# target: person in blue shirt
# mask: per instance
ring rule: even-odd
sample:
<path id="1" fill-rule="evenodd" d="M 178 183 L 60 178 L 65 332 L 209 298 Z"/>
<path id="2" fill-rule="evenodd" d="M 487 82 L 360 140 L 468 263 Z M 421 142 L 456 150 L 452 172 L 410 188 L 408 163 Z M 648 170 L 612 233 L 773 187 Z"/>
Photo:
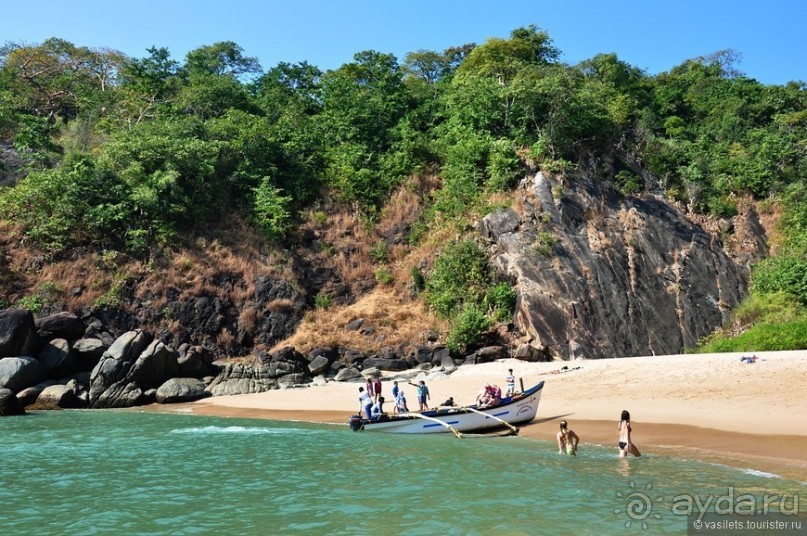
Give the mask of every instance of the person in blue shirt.
<path id="1" fill-rule="evenodd" d="M 380 396 L 377 402 L 374 403 L 371 409 L 371 420 L 377 420 L 385 415 L 383 408 L 383 404 L 385 400 L 383 396 Z"/>
<path id="2" fill-rule="evenodd" d="M 419 410 L 420 412 L 428 410 L 428 400 L 430 399 L 430 395 L 429 390 L 424 381 L 420 380 L 418 384 L 416 384 L 409 382 L 413 386 L 417 387 L 418 391 L 417 393 L 419 405 Z"/>

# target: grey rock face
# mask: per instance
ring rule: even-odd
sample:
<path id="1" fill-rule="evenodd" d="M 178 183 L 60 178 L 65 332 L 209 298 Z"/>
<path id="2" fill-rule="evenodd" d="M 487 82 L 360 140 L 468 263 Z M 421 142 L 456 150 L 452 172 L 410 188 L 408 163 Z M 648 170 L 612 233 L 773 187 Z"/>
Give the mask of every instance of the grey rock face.
<path id="1" fill-rule="evenodd" d="M 76 392 L 67 385 L 53 385 L 43 389 L 37 399 L 37 403 L 54 406 L 66 409 L 76 409 L 86 407 L 85 401 L 79 398 Z"/>
<path id="2" fill-rule="evenodd" d="M 45 369 L 48 376 L 55 379 L 64 377 L 79 370 L 78 363 L 74 355 L 71 351 L 68 341 L 64 339 L 57 338 L 52 340 L 44 346 L 38 357 L 38 359 Z"/>
<path id="3" fill-rule="evenodd" d="M 179 375 L 178 353 L 159 341 L 152 341 L 149 345 L 137 358 L 127 375 L 127 381 L 133 382 L 144 388 L 159 386 L 169 379 Z"/>
<path id="4" fill-rule="evenodd" d="M 39 334 L 43 339 L 48 340 L 55 338 L 61 338 L 69 340 L 75 340 L 81 338 L 85 331 L 85 327 L 82 321 L 74 314 L 67 312 L 60 312 L 36 320 L 35 325 Z"/>
<path id="5" fill-rule="evenodd" d="M 581 177 L 557 200 L 552 197 L 553 181 L 539 173 L 523 183 L 523 210 L 517 230 L 493 235 L 495 253 L 492 262 L 501 275 L 514 282 L 518 293 L 515 323 L 527 336 L 529 344 L 560 359 L 613 357 L 679 353 L 722 324 L 731 309 L 743 299 L 747 288 L 747 269 L 733 261 L 723 249 L 720 239 L 687 220 L 685 216 L 663 199 L 647 196 L 643 198 L 626 198 L 601 190 L 599 181 Z"/>
<path id="6" fill-rule="evenodd" d="M 362 375 L 356 368 L 350 367 L 345 367 L 338 372 L 334 378 L 335 381 L 345 382 L 358 381 L 365 381 Z"/>
<path id="7" fill-rule="evenodd" d="M 134 330 L 126 333 L 114 341 L 93 370 L 90 377 L 89 398 L 90 407 L 97 408 L 109 408 L 130 407 L 137 404 L 142 394 L 141 388 L 129 382 L 126 377 L 136 360 L 152 341 L 153 337 L 149 334 L 139 330 Z"/>
<path id="8" fill-rule="evenodd" d="M 277 387 L 277 382 L 275 378 L 269 376 L 268 370 L 264 367 L 252 367 L 237 363 L 228 363 L 223 367 L 221 371 L 206 388 L 208 392 L 214 396 L 222 396 L 263 392 Z"/>
<path id="9" fill-rule="evenodd" d="M 200 380 L 195 378 L 173 378 L 162 384 L 157 390 L 156 395 L 156 399 L 160 404 L 187 402 L 197 400 L 206 396 L 204 383 Z"/>
<path id="10" fill-rule="evenodd" d="M 15 393 L 32 386 L 36 385 L 46 379 L 46 373 L 44 368 L 38 361 L 31 357 L 27 356 L 21 357 L 9 357 L 0 359 L 0 388 L 6 388 Z"/>
<path id="11" fill-rule="evenodd" d="M 0 416 L 5 416 L 22 415 L 26 413 L 22 404 L 10 389 L 0 388 Z"/>
<path id="12" fill-rule="evenodd" d="M 34 318 L 31 312 L 26 309 L 9 309 L 0 311 L 0 358 L 24 355 L 34 355 L 37 348 L 38 340 L 36 333 Z"/>

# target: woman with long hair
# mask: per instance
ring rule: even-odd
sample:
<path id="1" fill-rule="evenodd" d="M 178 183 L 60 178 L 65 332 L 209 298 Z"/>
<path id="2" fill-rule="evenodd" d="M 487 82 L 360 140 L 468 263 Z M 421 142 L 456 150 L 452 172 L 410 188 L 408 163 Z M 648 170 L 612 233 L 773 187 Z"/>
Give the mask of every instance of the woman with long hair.
<path id="1" fill-rule="evenodd" d="M 620 457 L 626 457 L 629 452 L 638 458 L 641 455 L 637 447 L 633 444 L 631 436 L 632 429 L 630 419 L 630 413 L 626 410 L 622 410 L 621 417 L 618 427 L 619 437 L 618 445 Z"/>
<path id="2" fill-rule="evenodd" d="M 579 438 L 576 433 L 568 428 L 568 424 L 566 420 L 560 420 L 560 430 L 557 435 L 557 440 L 560 454 L 576 455 Z"/>

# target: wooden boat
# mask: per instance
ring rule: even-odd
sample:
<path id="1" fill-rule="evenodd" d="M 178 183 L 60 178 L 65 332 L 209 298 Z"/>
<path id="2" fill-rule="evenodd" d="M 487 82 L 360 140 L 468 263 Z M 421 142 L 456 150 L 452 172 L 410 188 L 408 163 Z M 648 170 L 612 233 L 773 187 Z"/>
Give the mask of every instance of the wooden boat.
<path id="1" fill-rule="evenodd" d="M 451 432 L 460 437 L 464 433 L 474 433 L 503 428 L 508 428 L 512 432 L 517 433 L 516 425 L 532 421 L 536 416 L 544 382 L 542 381 L 535 386 L 511 397 L 503 398 L 500 404 L 481 408 L 476 405 L 460 407 L 443 407 L 418 413 L 408 413 L 399 415 L 383 416 L 376 420 L 369 420 L 357 415 L 350 417 L 349 424 L 354 431 L 360 430 L 393 433 L 444 433 Z"/>

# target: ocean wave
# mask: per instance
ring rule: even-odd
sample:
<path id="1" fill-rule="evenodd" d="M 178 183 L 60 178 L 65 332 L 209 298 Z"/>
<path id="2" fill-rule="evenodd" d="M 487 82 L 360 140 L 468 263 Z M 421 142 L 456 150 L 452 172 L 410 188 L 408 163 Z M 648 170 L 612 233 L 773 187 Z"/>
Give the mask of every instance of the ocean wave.
<path id="1" fill-rule="evenodd" d="M 169 433 L 174 434 L 199 434 L 203 435 L 218 434 L 234 434 L 257 435 L 281 435 L 296 434 L 294 435 L 316 433 L 316 431 L 293 428 L 262 428 L 238 426 L 229 426 L 225 427 L 219 426 L 205 426 L 203 427 L 195 427 L 176 429 L 171 430 Z"/>
<path id="2" fill-rule="evenodd" d="M 776 474 L 762 471 L 753 469 L 746 468 L 741 470 L 742 472 L 749 475 L 754 476 L 765 478 L 769 478 L 782 479 L 782 477 Z"/>

